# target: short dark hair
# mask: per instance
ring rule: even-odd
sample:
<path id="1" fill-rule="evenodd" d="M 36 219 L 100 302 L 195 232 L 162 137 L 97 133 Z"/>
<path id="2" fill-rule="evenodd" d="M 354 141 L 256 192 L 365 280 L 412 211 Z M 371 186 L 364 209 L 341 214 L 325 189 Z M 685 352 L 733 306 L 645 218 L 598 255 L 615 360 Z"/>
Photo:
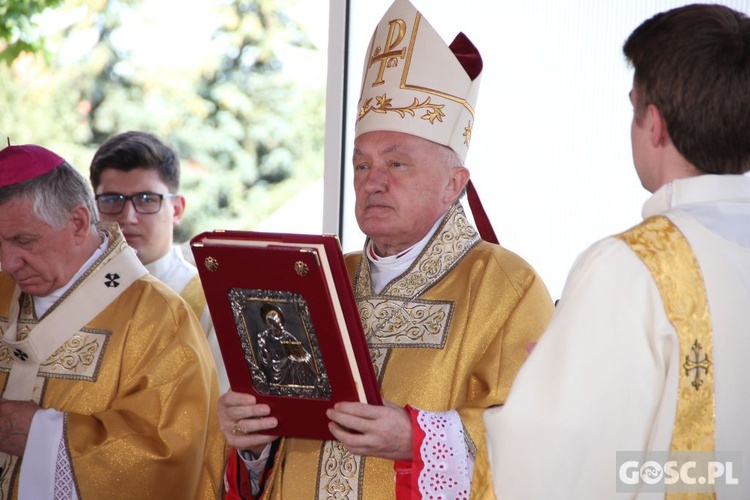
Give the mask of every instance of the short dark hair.
<path id="1" fill-rule="evenodd" d="M 107 169 L 114 169 L 127 172 L 137 168 L 157 170 L 160 178 L 172 193 L 179 191 L 180 171 L 179 157 L 173 148 L 155 135 L 150 133 L 137 131 L 129 131 L 108 138 L 97 150 L 92 160 L 90 170 L 90 179 L 95 191 L 99 186 L 102 172 Z"/>
<path id="2" fill-rule="evenodd" d="M 678 151 L 694 166 L 704 172 L 718 174 L 739 174 L 750 171 L 750 20 L 746 15 L 721 5 L 694 4 L 659 13 L 641 24 L 627 39 L 623 48 L 625 56 L 635 70 L 634 83 L 637 99 L 636 106 L 636 120 L 650 103 L 655 105 L 663 116 L 672 141 Z"/>

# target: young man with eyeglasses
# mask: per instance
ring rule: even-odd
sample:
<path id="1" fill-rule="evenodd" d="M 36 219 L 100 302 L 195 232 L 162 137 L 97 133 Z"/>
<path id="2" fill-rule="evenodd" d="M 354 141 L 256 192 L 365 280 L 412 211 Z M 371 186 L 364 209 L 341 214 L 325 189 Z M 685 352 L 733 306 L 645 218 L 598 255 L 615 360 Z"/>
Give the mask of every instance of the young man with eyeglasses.
<path id="1" fill-rule="evenodd" d="M 210 316 L 196 268 L 185 259 L 179 246 L 173 244 L 173 230 L 180 222 L 185 211 L 186 203 L 185 197 L 179 193 L 180 167 L 178 156 L 173 148 L 153 134 L 137 131 L 129 131 L 110 137 L 99 147 L 92 160 L 90 171 L 90 179 L 95 193 L 97 208 L 101 219 L 118 223 L 128 244 L 135 249 L 138 257 L 150 273 L 171 287 L 185 299 L 194 311 L 206 333 L 218 371 L 221 392 L 225 392 L 229 387 L 228 381 Z"/>

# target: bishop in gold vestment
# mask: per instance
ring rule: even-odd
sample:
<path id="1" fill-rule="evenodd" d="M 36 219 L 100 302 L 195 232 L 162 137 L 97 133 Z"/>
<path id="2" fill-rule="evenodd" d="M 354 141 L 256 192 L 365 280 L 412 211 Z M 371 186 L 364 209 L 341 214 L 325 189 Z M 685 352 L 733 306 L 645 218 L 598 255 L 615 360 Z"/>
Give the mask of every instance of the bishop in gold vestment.
<path id="1" fill-rule="evenodd" d="M 225 444 L 218 428 L 215 406 L 218 395 L 217 375 L 206 340 L 197 319 L 184 300 L 164 284 L 149 275 L 115 224 L 96 222 L 93 196 L 84 177 L 62 158 L 40 146 L 26 145 L 0 149 L 0 420 L 0 498 L 47 499 L 106 498 L 110 499 L 157 498 L 205 499 L 218 497 Z"/>
<path id="2" fill-rule="evenodd" d="M 477 232 L 465 215 L 460 200 L 465 190 L 472 208 L 473 190 L 465 163 L 474 123 L 474 108 L 483 65 L 479 52 L 463 33 L 448 46 L 408 0 L 395 0 L 376 28 L 366 56 L 352 158 L 356 216 L 359 227 L 368 238 L 363 251 L 346 258 L 360 317 L 385 404 L 381 406 L 339 401 L 327 412 L 334 441 L 286 439 L 277 444 L 264 431 L 275 425 L 271 409 L 245 394 L 226 393 L 219 401 L 219 421 L 230 444 L 242 452 L 231 454 L 227 474 L 228 494 L 237 499 L 251 490 L 273 499 L 316 499 L 469 498 L 474 463 L 484 441 L 483 409 L 503 404 L 515 375 L 552 315 L 553 304 L 541 279 L 524 260 L 493 242 L 488 231 Z M 479 229 L 488 229 L 484 220 L 473 210 Z"/>
<path id="3" fill-rule="evenodd" d="M 347 256 L 356 297 L 384 398 L 400 405 L 410 405 L 413 417 L 424 434 L 423 439 L 415 438 L 415 463 L 395 462 L 379 458 L 358 456 L 347 452 L 339 442 L 290 439 L 282 441 L 275 464 L 283 464 L 269 479 L 267 498 L 329 499 L 333 498 L 394 499 L 394 476 L 404 474 L 417 482 L 421 473 L 424 482 L 443 476 L 449 483 L 451 471 L 458 474 L 474 460 L 478 445 L 484 441 L 483 412 L 485 408 L 503 404 L 516 374 L 528 354 L 529 343 L 536 341 L 552 314 L 552 304 L 545 286 L 530 266 L 518 256 L 499 246 L 482 241 L 467 220 L 460 205 L 455 204 L 409 270 L 376 294 L 372 287 L 369 260 L 360 253 Z M 452 449 L 454 466 L 445 470 L 446 460 L 440 458 L 440 449 Z M 425 490 L 417 484 L 413 491 Z"/>
<path id="4" fill-rule="evenodd" d="M 36 475 L 46 472 L 28 448 L 23 460 L 0 454 L 5 461 L 0 474 L 0 498 L 15 498 L 22 469 L 30 467 L 29 476 L 40 482 L 64 480 L 79 498 L 190 498 L 216 498 L 223 464 L 223 442 L 215 418 L 215 401 L 218 396 L 218 383 L 208 347 L 197 320 L 185 304 L 165 285 L 147 274 L 131 285 L 41 365 L 34 399 L 43 407 L 62 413 L 63 427 L 59 442 L 49 442 L 48 436 L 30 436 L 30 442 L 43 441 L 42 446 L 55 452 L 58 458 L 44 457 L 46 462 L 65 464 L 70 468 L 48 470 L 52 478 Z M 7 275 L 0 272 L 0 329 L 6 330 L 15 282 Z M 20 294 L 19 332 L 31 331 L 39 321 L 30 295 Z M 133 252 L 124 243 L 120 231 L 112 230 L 109 234 L 111 244 L 92 269 L 119 251 Z M 6 345 L 0 342 L 0 387 L 6 387 L 9 371 L 16 361 Z M 64 295 L 49 309 L 50 313 L 66 300 Z M 70 293 L 74 293 L 81 280 L 70 288 Z"/>

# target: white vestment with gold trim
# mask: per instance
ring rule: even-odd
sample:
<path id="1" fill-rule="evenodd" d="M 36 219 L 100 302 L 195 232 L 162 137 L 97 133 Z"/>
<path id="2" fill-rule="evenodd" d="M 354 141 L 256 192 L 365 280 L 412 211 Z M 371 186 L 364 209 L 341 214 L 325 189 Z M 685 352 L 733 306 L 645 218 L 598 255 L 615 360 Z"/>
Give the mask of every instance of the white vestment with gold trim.
<path id="1" fill-rule="evenodd" d="M 497 498 L 629 498 L 635 494 L 617 494 L 617 451 L 669 451 L 673 433 L 679 376 L 683 366 L 676 331 L 667 318 L 660 294 L 648 269 L 622 240 L 608 237 L 589 248 L 575 263 L 550 326 L 517 377 L 506 406 L 485 412 L 492 477 Z M 722 452 L 741 451 L 745 457 L 741 471 L 736 463 L 733 476 L 741 478 L 740 487 L 719 487 L 719 498 L 750 498 L 750 384 L 746 384 L 747 355 L 750 351 L 750 177 L 703 175 L 666 184 L 645 203 L 643 216 L 667 215 L 689 241 L 704 278 L 713 333 L 716 450 Z"/>

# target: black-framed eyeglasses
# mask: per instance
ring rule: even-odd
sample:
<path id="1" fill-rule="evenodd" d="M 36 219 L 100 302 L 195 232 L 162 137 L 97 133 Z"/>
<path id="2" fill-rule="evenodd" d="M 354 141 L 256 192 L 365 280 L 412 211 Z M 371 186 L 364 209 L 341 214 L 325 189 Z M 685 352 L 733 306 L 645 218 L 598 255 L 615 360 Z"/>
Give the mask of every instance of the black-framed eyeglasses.
<path id="1" fill-rule="evenodd" d="M 136 212 L 143 214 L 153 214 L 158 212 L 161 208 L 163 199 L 170 199 L 179 195 L 170 193 L 162 194 L 148 192 L 144 192 L 131 195 L 124 195 L 120 193 L 106 193 L 95 195 L 98 210 L 101 214 L 110 215 L 116 215 L 121 213 L 124 209 L 126 202 L 130 199 Z"/>

